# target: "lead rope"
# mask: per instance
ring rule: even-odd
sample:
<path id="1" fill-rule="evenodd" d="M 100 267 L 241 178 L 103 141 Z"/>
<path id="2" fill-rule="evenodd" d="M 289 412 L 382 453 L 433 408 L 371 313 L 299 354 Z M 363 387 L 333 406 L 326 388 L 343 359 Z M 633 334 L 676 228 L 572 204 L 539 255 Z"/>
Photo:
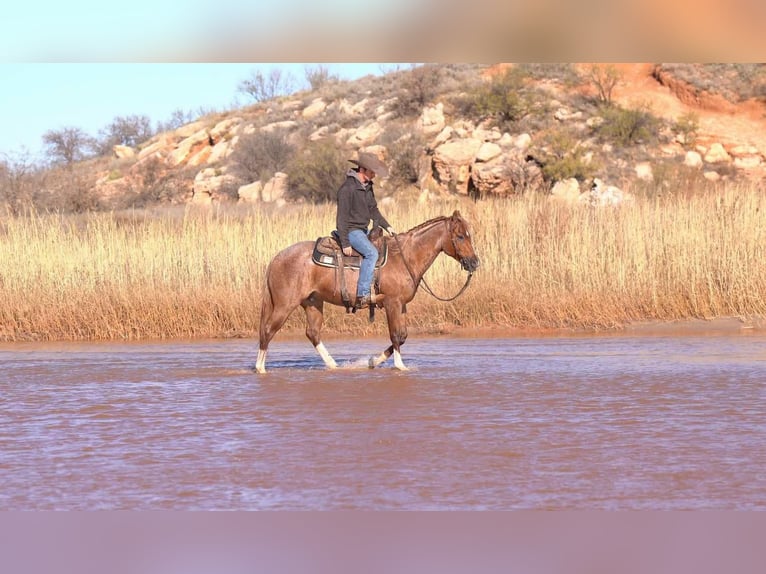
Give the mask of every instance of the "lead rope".
<path id="1" fill-rule="evenodd" d="M 398 235 L 394 234 L 394 238 L 396 242 L 403 260 L 405 267 L 407 270 L 413 283 L 416 285 L 416 289 L 421 288 L 434 298 L 443 302 L 450 302 L 458 298 L 468 287 L 472 278 L 473 272 L 469 272 L 465 283 L 455 296 L 447 298 L 443 298 L 435 294 L 426 281 L 424 277 L 421 277 L 420 281 L 416 282 L 414 274 L 410 268 L 404 255 L 398 238 Z"/>

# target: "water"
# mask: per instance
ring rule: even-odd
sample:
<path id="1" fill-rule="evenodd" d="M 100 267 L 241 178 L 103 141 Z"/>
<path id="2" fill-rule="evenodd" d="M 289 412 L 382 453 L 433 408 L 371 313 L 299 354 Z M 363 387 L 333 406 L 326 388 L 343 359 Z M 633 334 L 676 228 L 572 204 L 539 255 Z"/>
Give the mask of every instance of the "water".
<path id="1" fill-rule="evenodd" d="M 327 341 L 327 347 L 344 369 L 328 372 L 307 341 L 273 341 L 265 376 L 253 373 L 257 340 L 132 344 L 0 345 L 0 509 L 462 509 L 766 509 L 766 337 L 756 334 L 695 337 L 603 336 L 495 339 L 414 337 L 402 348 L 409 372 L 394 371 L 391 360 L 374 371 L 359 367 L 369 355 L 378 354 L 387 346 L 386 340 Z"/>

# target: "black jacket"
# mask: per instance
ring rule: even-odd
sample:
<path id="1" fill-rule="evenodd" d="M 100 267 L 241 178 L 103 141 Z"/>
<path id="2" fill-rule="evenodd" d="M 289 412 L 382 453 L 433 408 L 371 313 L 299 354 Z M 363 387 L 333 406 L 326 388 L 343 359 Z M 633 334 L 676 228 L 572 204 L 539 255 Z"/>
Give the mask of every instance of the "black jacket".
<path id="1" fill-rule="evenodd" d="M 349 231 L 356 229 L 367 231 L 371 219 L 375 227 L 381 227 L 386 230 L 390 225 L 380 212 L 374 195 L 373 186 L 371 181 L 365 184 L 360 181 L 356 170 L 352 169 L 347 174 L 346 179 L 339 189 L 337 195 L 337 207 L 336 226 L 339 234 L 342 247 L 350 246 L 348 238 Z"/>

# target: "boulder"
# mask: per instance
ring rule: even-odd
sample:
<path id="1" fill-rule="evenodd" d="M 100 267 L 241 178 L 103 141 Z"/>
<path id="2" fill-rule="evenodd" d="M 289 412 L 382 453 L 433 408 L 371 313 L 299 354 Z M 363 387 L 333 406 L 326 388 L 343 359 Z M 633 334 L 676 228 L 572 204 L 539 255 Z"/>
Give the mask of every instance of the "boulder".
<path id="1" fill-rule="evenodd" d="M 302 111 L 302 116 L 306 119 L 310 119 L 315 117 L 321 114 L 327 108 L 327 104 L 320 98 L 317 98 Z"/>
<path id="2" fill-rule="evenodd" d="M 716 163 L 727 162 L 731 161 L 731 156 L 727 153 L 722 144 L 718 143 L 713 143 L 705 155 L 704 160 L 708 163 Z"/>
<path id="3" fill-rule="evenodd" d="M 469 138 L 449 141 L 436 148 L 432 159 L 432 167 L 437 183 L 461 194 L 467 194 L 471 173 L 471 168 L 477 153 L 483 142 L 477 139 Z"/>
<path id="4" fill-rule="evenodd" d="M 703 163 L 702 157 L 699 152 L 695 151 L 687 151 L 685 155 L 684 164 L 689 167 L 702 167 Z"/>
<path id="5" fill-rule="evenodd" d="M 576 178 L 569 178 L 555 183 L 551 191 L 551 196 L 554 200 L 569 204 L 573 204 L 577 203 L 580 197 L 581 193 L 579 182 Z"/>
<path id="6" fill-rule="evenodd" d="M 420 126 L 425 135 L 433 135 L 442 131 L 445 127 L 444 107 L 442 103 L 438 103 L 437 105 L 424 108 L 420 120 Z"/>
<path id="7" fill-rule="evenodd" d="M 135 149 L 129 146 L 121 145 L 113 145 L 113 150 L 114 156 L 118 159 L 134 158 L 136 154 Z"/>

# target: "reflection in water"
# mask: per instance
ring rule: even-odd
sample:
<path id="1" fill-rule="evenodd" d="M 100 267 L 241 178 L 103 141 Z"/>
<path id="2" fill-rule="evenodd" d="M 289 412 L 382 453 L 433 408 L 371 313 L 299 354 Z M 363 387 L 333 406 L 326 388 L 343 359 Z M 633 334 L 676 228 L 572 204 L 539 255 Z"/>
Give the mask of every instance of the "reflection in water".
<path id="1" fill-rule="evenodd" d="M 270 350 L 267 376 L 253 374 L 257 341 L 226 341 L 161 344 L 0 345 L 0 509 L 766 509 L 765 398 L 766 337 L 753 335 L 697 337 L 603 337 L 484 339 L 420 338 L 403 347 L 410 372 L 395 372 L 390 361 L 375 371 L 358 367 L 387 346 L 385 340 L 331 341 L 326 345 L 345 368 L 330 373 L 308 343 L 276 341 Z"/>

